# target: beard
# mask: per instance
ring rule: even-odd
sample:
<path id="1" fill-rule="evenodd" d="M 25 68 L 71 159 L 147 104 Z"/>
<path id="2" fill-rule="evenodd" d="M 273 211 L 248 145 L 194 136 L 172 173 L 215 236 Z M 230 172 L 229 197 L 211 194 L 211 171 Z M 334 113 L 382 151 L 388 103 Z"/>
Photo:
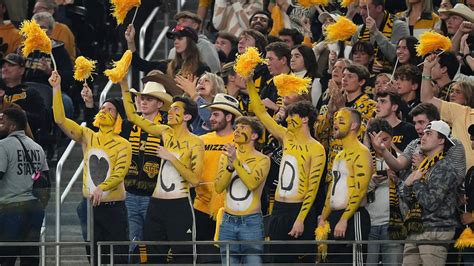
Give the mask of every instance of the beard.
<path id="1" fill-rule="evenodd" d="M 222 130 L 226 127 L 226 125 L 225 121 L 222 121 L 214 123 L 213 124 L 211 123 L 210 127 L 212 131 L 217 131 L 215 132 Z"/>

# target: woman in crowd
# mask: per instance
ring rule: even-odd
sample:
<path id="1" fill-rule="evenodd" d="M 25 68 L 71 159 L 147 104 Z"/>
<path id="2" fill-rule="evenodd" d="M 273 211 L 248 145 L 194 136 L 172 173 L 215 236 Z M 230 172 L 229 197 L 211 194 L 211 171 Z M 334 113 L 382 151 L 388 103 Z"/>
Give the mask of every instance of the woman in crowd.
<path id="1" fill-rule="evenodd" d="M 421 58 L 417 55 L 416 49 L 416 45 L 418 45 L 418 39 L 412 36 L 408 36 L 410 37 L 404 37 L 400 39 L 397 45 L 397 49 L 396 52 L 398 60 L 399 60 L 398 65 L 399 66 L 407 64 L 417 65 L 421 62 Z"/>
<path id="2" fill-rule="evenodd" d="M 221 77 L 213 73 L 206 72 L 198 78 L 191 75 L 186 76 L 178 75 L 175 79 L 179 87 L 180 87 L 196 102 L 198 106 L 206 105 L 212 103 L 215 95 L 218 93 L 225 93 L 225 88 L 224 83 Z M 200 135 L 207 133 L 210 129 L 209 120 L 211 112 L 209 108 L 199 108 L 199 115 L 192 124 L 192 128 L 193 134 Z"/>
<path id="3" fill-rule="evenodd" d="M 174 40 L 174 47 L 176 50 L 176 57 L 170 61 L 169 60 L 157 61 L 148 61 L 141 58 L 139 56 L 136 52 L 135 37 L 135 30 L 133 25 L 129 25 L 125 33 L 128 49 L 133 52 L 132 66 L 139 70 L 147 73 L 153 70 L 157 69 L 173 78 L 177 75 L 191 75 L 200 76 L 205 72 L 210 70 L 210 68 L 202 62 L 200 54 L 197 47 L 198 35 L 196 31 L 189 27 L 177 26 L 170 32 L 166 34 L 167 37 Z"/>
<path id="4" fill-rule="evenodd" d="M 306 77 L 311 78 L 312 82 L 310 93 L 313 106 L 320 106 L 322 91 L 322 87 L 318 77 L 316 79 L 317 67 L 316 59 L 312 49 L 304 45 L 298 45 L 293 48 L 291 52 L 290 67 L 293 73 L 299 77 Z"/>

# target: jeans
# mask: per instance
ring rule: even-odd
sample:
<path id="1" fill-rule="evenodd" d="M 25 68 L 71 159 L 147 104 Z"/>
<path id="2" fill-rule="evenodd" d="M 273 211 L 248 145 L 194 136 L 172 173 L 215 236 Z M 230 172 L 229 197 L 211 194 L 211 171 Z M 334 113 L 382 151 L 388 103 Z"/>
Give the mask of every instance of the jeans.
<path id="1" fill-rule="evenodd" d="M 150 196 L 144 196 L 132 194 L 127 192 L 127 196 L 125 202 L 127 209 L 128 213 L 129 233 L 129 239 L 132 241 L 139 241 L 143 240 L 143 228 L 148 207 L 150 200 Z M 130 247 L 130 251 L 132 254 L 137 245 L 133 243 Z"/>
<path id="2" fill-rule="evenodd" d="M 378 265 L 379 259 L 381 256 L 383 265 L 401 265 L 403 258 L 403 246 L 400 244 L 386 243 L 388 244 L 374 243 L 369 243 L 368 246 L 367 265 Z M 375 225 L 371 226 L 369 236 L 369 240 L 390 240 L 388 234 L 388 230 L 389 224 L 383 225 Z"/>
<path id="3" fill-rule="evenodd" d="M 264 241 L 264 236 L 263 218 L 260 213 L 243 216 L 236 216 L 225 213 L 220 226 L 219 241 Z M 229 246 L 230 248 L 230 265 L 237 265 L 241 264 L 246 265 L 261 265 L 262 261 L 261 255 L 263 252 L 263 244 L 234 244 Z M 222 244 L 220 248 L 221 254 L 222 264 L 226 266 L 226 255 L 227 245 Z"/>
<path id="4" fill-rule="evenodd" d="M 38 200 L 27 201 L 7 204 L 0 206 L 0 242 L 40 242 L 40 232 L 44 216 L 44 211 Z M 30 246 L 17 247 L 13 246 L 7 246 L 5 247 L 0 247 L 0 263 L 2 266 L 15 265 L 16 258 L 20 256 L 20 265 L 39 265 L 39 246 Z"/>

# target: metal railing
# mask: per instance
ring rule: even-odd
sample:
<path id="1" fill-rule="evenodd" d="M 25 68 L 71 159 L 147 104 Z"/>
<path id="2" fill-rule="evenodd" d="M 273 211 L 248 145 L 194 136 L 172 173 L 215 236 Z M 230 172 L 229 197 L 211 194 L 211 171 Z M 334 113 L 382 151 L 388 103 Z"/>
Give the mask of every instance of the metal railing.
<path id="1" fill-rule="evenodd" d="M 239 255 L 258 255 L 262 257 L 265 263 L 271 263 L 271 259 L 277 256 L 284 256 L 288 255 L 295 256 L 318 256 L 317 252 L 316 245 L 320 244 L 352 246 L 352 254 L 356 250 L 358 245 L 377 244 L 405 244 L 410 243 L 418 245 L 444 245 L 453 244 L 455 240 L 447 241 L 431 241 L 409 240 L 375 240 L 353 241 L 342 240 L 338 241 L 333 240 L 321 241 L 309 240 L 287 241 L 278 241 L 275 240 L 271 241 L 98 241 L 96 245 L 92 248 L 97 248 L 97 257 L 96 261 L 91 255 L 91 264 L 97 261 L 97 265 L 101 265 L 102 259 L 108 256 L 110 261 L 110 265 L 114 265 L 114 256 L 127 256 L 132 255 L 127 253 L 114 253 L 114 247 L 118 246 L 141 245 L 189 245 L 208 246 L 217 244 L 222 247 L 226 247 L 225 254 L 221 254 L 220 250 L 215 253 L 207 253 L 202 255 L 222 257 L 225 261 L 226 265 L 231 265 L 229 256 L 236 255 L 230 252 L 229 245 L 244 245 L 255 244 L 267 246 L 280 245 L 290 246 L 293 245 L 311 245 L 315 248 L 311 251 L 306 251 L 295 253 L 285 252 L 287 253 L 271 253 L 268 249 L 259 254 L 251 254 L 247 253 Z M 23 247 L 27 246 L 50 247 L 55 247 L 60 246 L 64 248 L 69 247 L 90 246 L 92 242 L 0 242 L 0 248 L 5 247 Z M 447 252 L 448 255 L 474 255 L 473 250 L 465 251 L 457 251 L 453 252 L 448 249 Z M 388 254 L 403 255 L 403 251 L 399 253 L 380 252 L 376 253 L 369 253 L 364 251 L 364 255 L 377 254 L 381 255 Z M 110 253 L 102 253 L 102 247 L 109 247 Z M 146 254 L 153 256 L 167 256 L 171 254 Z M 325 265 L 338 265 L 328 261 Z M 444 265 L 458 265 L 458 263 L 447 263 Z M 185 256 L 190 256 L 193 254 L 181 254 Z M 170 256 L 179 256 L 178 253 Z M 337 253 L 331 253 L 327 255 L 334 255 Z M 343 255 L 351 255 L 351 253 L 346 253 Z M 353 261 L 354 266 L 357 261 Z M 93 253 L 91 248 L 91 254 Z"/>
<path id="2" fill-rule="evenodd" d="M 65 162 L 68 158 L 72 151 L 76 142 L 75 140 L 71 140 L 66 149 L 59 160 L 56 167 L 56 192 L 55 197 L 56 203 L 55 207 L 56 219 L 56 229 L 55 238 L 56 242 L 61 242 L 61 206 L 64 198 L 68 195 L 73 183 L 71 182 L 77 180 L 77 177 L 73 177 L 66 188 L 66 190 L 62 193 L 60 193 L 61 189 L 62 170 Z M 56 265 L 59 265 L 60 257 L 60 247 L 58 244 L 56 247 Z M 83 160 L 80 165 L 77 169 L 75 175 L 78 175 L 82 169 L 83 165 Z M 85 126 L 86 124 L 84 121 L 80 126 Z"/>

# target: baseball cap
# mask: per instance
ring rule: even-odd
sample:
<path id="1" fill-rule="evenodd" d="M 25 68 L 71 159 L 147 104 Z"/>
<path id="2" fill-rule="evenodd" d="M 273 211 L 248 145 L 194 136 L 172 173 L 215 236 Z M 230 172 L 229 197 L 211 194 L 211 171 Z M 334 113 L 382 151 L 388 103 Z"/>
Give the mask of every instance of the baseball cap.
<path id="1" fill-rule="evenodd" d="M 450 144 L 454 146 L 455 145 L 453 141 L 450 139 L 450 135 L 451 131 L 449 125 L 445 122 L 441 120 L 433 121 L 431 121 L 426 127 L 424 131 L 426 132 L 428 130 L 433 130 L 441 134 L 446 137 L 446 139 Z"/>
<path id="2" fill-rule="evenodd" d="M 13 53 L 11 53 L 7 55 L 2 59 L 0 61 L 2 64 L 6 62 L 7 62 L 14 65 L 18 65 L 22 67 L 25 66 L 25 58 L 20 55 Z"/>
<path id="3" fill-rule="evenodd" d="M 197 32 L 193 29 L 189 27 L 184 27 L 180 25 L 177 25 L 173 30 L 166 33 L 166 37 L 170 39 L 174 39 L 176 37 L 188 37 L 192 39 L 193 41 L 197 43 L 198 41 L 198 36 Z"/>

